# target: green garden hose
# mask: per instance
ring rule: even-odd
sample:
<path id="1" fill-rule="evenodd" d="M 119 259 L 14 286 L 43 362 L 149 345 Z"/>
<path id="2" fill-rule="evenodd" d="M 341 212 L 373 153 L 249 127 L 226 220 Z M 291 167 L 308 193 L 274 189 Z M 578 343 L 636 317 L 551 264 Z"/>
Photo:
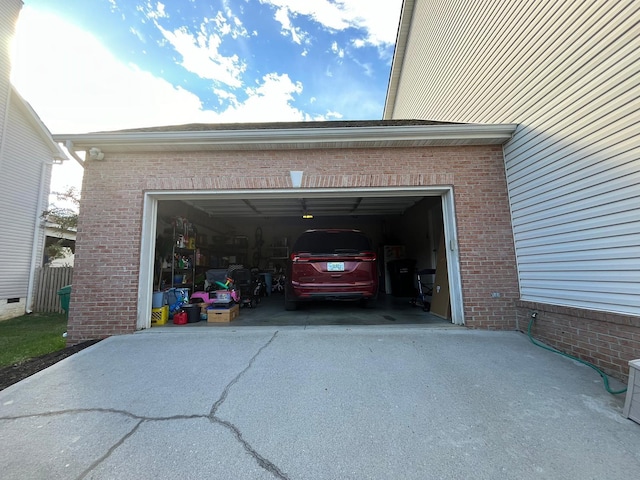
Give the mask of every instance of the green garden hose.
<path id="1" fill-rule="evenodd" d="M 626 392 L 627 388 L 617 391 L 612 391 L 609 385 L 609 381 L 607 375 L 602 371 L 594 365 L 590 363 L 573 356 L 560 351 L 556 349 L 543 344 L 537 341 L 532 337 L 531 330 L 534 321 L 536 317 L 533 314 L 528 326 L 528 336 L 533 344 L 551 352 L 556 353 L 581 363 L 595 370 L 602 378 L 604 383 L 604 387 L 608 393 L 615 395 L 621 394 Z"/>

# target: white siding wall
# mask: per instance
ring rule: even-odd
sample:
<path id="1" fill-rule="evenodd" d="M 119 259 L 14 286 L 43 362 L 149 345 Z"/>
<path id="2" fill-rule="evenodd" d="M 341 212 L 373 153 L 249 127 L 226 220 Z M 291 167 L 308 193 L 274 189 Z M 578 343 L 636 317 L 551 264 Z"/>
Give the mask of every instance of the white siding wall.
<path id="1" fill-rule="evenodd" d="M 0 3 L 0 142 L 2 138 L 8 96 L 10 89 L 10 54 L 11 42 L 14 32 L 16 23 L 22 4 L 22 0 L 1 0 Z"/>
<path id="2" fill-rule="evenodd" d="M 415 7 L 396 98 L 388 101 L 385 118 L 415 118 L 446 121 L 489 123 L 517 123 L 521 125 L 513 139 L 504 147 L 522 299 L 640 316 L 640 36 L 640 2 L 636 0 L 609 1 L 525 0 L 415 0 Z"/>
<path id="3" fill-rule="evenodd" d="M 30 119 L 16 101 L 11 101 L 9 119 L 6 133 L 2 171 L 0 178 L 0 198 L 2 226 L 2 235 L 0 235 L 0 270 L 0 300 L 17 297 L 22 298 L 26 297 L 30 270 L 34 237 L 36 239 L 38 256 L 43 250 L 44 236 L 44 227 L 35 228 L 35 217 L 42 213 L 38 208 L 39 199 L 45 209 L 48 204 L 47 199 L 50 181 L 52 156 L 48 147 L 41 135 L 37 134 L 30 123 Z M 42 163 L 49 163 L 44 170 L 44 189 L 41 188 Z M 41 256 L 37 257 L 36 267 L 41 265 Z"/>

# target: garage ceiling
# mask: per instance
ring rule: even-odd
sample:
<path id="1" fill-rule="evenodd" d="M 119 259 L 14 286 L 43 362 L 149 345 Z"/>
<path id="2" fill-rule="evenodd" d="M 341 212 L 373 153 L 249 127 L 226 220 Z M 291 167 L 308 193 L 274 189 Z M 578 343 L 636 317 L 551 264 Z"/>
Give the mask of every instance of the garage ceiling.
<path id="1" fill-rule="evenodd" d="M 425 197 L 419 196 L 404 196 L 402 197 L 365 197 L 297 198 L 225 199 L 207 199 L 185 200 L 188 204 L 212 216 L 219 217 L 301 217 L 307 212 L 317 217 L 326 216 L 400 215 Z"/>

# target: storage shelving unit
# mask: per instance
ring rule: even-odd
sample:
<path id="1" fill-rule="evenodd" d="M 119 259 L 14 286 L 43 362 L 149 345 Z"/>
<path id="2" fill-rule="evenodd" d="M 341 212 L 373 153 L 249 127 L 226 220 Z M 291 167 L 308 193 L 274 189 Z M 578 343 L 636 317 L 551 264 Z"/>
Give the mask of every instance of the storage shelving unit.
<path id="1" fill-rule="evenodd" d="M 181 248 L 175 245 L 173 248 L 171 272 L 171 286 L 177 288 L 189 288 L 192 294 L 193 291 L 195 275 L 195 249 Z M 180 275 L 184 277 L 181 282 L 176 282 L 176 276 Z"/>
<path id="2" fill-rule="evenodd" d="M 268 247 L 270 251 L 270 260 L 284 260 L 288 259 L 290 252 L 290 248 L 287 246 L 271 246 L 273 247 Z"/>

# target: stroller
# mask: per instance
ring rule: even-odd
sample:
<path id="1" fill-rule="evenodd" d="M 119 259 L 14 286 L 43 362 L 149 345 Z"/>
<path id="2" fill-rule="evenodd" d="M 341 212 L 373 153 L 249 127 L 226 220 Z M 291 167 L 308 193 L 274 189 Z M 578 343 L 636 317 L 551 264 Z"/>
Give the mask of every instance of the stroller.
<path id="1" fill-rule="evenodd" d="M 435 273 L 435 269 L 423 269 L 418 271 L 416 275 L 417 279 L 418 292 L 417 297 L 412 298 L 410 302 L 413 306 L 421 306 L 423 311 L 428 312 L 430 309 L 431 305 L 430 301 L 433 294 L 433 276 Z"/>

